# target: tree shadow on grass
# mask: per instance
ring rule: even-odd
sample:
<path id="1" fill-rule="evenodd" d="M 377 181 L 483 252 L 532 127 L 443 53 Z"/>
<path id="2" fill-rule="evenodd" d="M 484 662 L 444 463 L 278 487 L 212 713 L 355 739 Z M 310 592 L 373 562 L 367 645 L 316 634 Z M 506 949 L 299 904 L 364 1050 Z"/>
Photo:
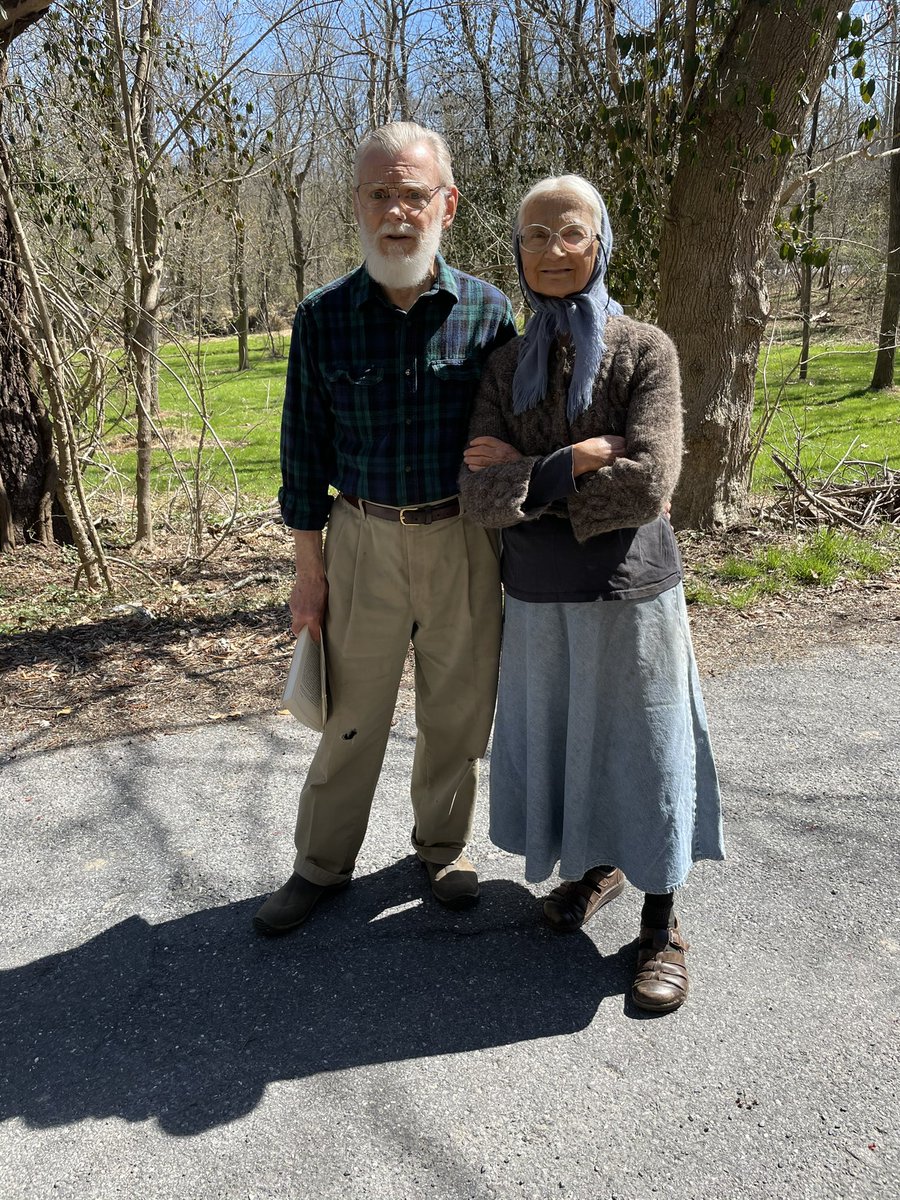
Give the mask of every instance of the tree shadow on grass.
<path id="1" fill-rule="evenodd" d="M 589 1025 L 603 997 L 623 993 L 629 978 L 630 947 L 605 959 L 584 933 L 558 939 L 535 924 L 533 896 L 521 886 L 504 880 L 484 883 L 481 904 L 471 913 L 455 914 L 421 903 L 421 873 L 408 859 L 360 880 L 321 907 L 308 926 L 277 939 L 258 938 L 249 925 L 259 897 L 152 926 L 136 915 L 74 949 L 0 973 L 0 1039 L 3 1079 L 0 1119 L 18 1117 L 34 1128 L 55 1127 L 88 1118 L 155 1119 L 170 1135 L 190 1136 L 237 1119 L 257 1106 L 270 1082 L 379 1063 L 462 1052 L 575 1032 Z"/>

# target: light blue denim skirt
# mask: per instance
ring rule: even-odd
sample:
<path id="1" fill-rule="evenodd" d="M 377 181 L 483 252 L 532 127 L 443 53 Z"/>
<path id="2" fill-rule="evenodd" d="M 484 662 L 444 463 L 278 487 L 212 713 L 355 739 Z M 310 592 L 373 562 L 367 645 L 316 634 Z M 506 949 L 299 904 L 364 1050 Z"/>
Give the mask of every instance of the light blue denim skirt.
<path id="1" fill-rule="evenodd" d="M 724 858 L 720 796 L 681 584 L 650 599 L 531 604 L 506 597 L 499 691 L 490 770 L 490 838 L 498 847 L 525 857 L 525 878 L 534 883 L 548 878 L 558 864 L 561 878 L 578 879 L 594 865 L 618 866 L 633 885 L 644 892 L 665 893 L 683 884 L 693 861 Z"/>

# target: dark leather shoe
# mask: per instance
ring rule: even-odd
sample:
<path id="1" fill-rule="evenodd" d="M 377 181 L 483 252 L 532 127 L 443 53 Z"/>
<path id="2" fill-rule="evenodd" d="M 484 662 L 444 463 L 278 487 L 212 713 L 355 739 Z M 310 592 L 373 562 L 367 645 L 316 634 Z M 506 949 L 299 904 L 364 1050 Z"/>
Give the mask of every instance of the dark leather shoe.
<path id="1" fill-rule="evenodd" d="M 439 902 L 452 910 L 463 910 L 476 904 L 480 895 L 480 888 L 475 867 L 465 856 L 461 856 L 451 864 L 440 864 L 422 860 L 429 874 L 432 893 Z"/>
<path id="2" fill-rule="evenodd" d="M 689 983 L 684 956 L 690 945 L 680 932 L 676 922 L 673 928 L 655 929 L 641 926 L 639 937 L 637 970 L 632 989 L 632 997 L 636 1006 L 647 1011 L 665 1013 L 677 1009 L 688 996 Z"/>
<path id="3" fill-rule="evenodd" d="M 331 885 L 317 885 L 294 873 L 283 886 L 271 894 L 254 915 L 253 923 L 258 932 L 269 934 L 285 932 L 296 927 L 305 921 L 315 905 L 322 897 L 339 891 L 349 884 L 350 879 Z"/>
<path id="4" fill-rule="evenodd" d="M 620 895 L 625 888 L 625 878 L 621 870 L 616 869 L 596 879 L 589 878 L 590 871 L 579 881 L 565 881 L 552 891 L 543 902 L 543 912 L 546 923 L 557 932 L 572 932 L 580 928 L 602 907 Z"/>

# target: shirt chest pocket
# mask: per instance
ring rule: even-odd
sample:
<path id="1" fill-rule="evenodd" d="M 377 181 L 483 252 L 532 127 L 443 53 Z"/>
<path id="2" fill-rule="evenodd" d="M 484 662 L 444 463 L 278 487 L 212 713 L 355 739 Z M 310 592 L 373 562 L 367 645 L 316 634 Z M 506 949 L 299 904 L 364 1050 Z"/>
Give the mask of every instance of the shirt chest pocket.
<path id="1" fill-rule="evenodd" d="M 428 365 L 426 389 L 429 403 L 439 410 L 443 419 L 467 423 L 476 392 L 480 375 L 480 365 L 476 360 L 432 360 Z"/>
<path id="2" fill-rule="evenodd" d="M 353 364 L 332 364 L 322 369 L 330 392 L 332 410 L 336 423 L 354 431 L 365 439 L 382 430 L 395 419 L 385 394 L 383 368 L 376 366 Z"/>
<path id="3" fill-rule="evenodd" d="M 481 372 L 479 361 L 444 359 L 427 363 L 425 396 L 427 409 L 440 429 L 440 438 L 446 454 L 458 463 L 467 438 L 469 422 Z"/>

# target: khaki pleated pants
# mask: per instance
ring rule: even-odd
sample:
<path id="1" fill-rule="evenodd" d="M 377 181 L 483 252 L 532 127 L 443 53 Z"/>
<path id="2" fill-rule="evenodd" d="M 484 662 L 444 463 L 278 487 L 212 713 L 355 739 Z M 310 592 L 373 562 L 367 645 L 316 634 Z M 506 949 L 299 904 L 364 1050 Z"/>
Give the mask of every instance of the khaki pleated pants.
<path id="1" fill-rule="evenodd" d="M 474 525 L 462 515 L 411 527 L 368 515 L 338 497 L 334 503 L 325 540 L 325 562 L 329 591 L 325 630 L 330 701 L 329 716 L 299 799 L 294 871 L 312 882 L 324 885 L 340 882 L 351 875 L 365 832 L 385 752 L 399 686 L 410 642 L 414 646 L 417 736 L 411 782 L 415 850 L 423 860 L 445 864 L 457 859 L 469 837 L 477 784 L 478 761 L 486 749 L 495 706 L 501 622 L 498 541 L 496 534 Z"/>

